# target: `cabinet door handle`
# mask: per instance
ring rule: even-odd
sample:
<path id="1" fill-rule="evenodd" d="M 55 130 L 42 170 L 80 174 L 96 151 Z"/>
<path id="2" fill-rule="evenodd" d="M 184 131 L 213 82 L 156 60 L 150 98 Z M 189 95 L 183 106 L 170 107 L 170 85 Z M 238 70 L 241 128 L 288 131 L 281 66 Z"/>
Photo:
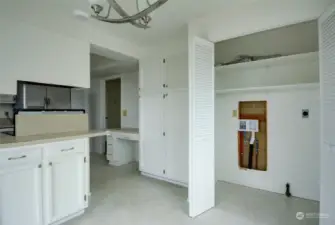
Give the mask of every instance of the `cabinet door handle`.
<path id="1" fill-rule="evenodd" d="M 22 155 L 24 156 L 16 157 L 11 157 L 7 159 L 9 160 L 18 160 L 23 159 L 27 157 L 26 155 Z"/>
<path id="2" fill-rule="evenodd" d="M 65 152 L 74 150 L 74 147 L 71 148 L 65 149 L 60 150 L 62 151 L 60 152 Z"/>
<path id="3" fill-rule="evenodd" d="M 123 140 L 132 140 L 128 137 L 119 137 L 116 139 Z"/>

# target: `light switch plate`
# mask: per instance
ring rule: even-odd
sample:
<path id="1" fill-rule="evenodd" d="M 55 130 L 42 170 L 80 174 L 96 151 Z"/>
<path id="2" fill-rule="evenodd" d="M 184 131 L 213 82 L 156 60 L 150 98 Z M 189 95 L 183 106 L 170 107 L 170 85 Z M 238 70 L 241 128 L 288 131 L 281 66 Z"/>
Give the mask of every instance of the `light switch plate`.
<path id="1" fill-rule="evenodd" d="M 125 118 L 127 115 L 128 114 L 126 109 L 122 110 L 122 114 Z"/>
<path id="2" fill-rule="evenodd" d="M 232 113 L 232 117 L 235 117 L 236 119 L 237 115 L 237 110 L 233 110 Z"/>

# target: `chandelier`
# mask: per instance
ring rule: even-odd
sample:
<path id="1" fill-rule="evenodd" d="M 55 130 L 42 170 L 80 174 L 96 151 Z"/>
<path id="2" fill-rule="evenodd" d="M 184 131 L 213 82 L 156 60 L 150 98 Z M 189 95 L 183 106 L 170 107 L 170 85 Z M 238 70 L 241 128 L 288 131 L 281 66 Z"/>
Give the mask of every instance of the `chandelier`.
<path id="1" fill-rule="evenodd" d="M 129 23 L 138 28 L 142 28 L 144 29 L 149 28 L 149 24 L 152 19 L 152 12 L 160 7 L 169 0 L 135 0 L 137 5 L 137 13 L 130 15 L 114 0 L 107 0 L 108 6 L 106 15 L 101 15 L 105 8 L 104 9 L 105 4 L 101 4 L 101 0 L 89 0 L 91 7 L 92 13 L 91 17 L 104 22 L 120 24 L 123 23 Z M 115 19 L 110 18 L 111 10 L 112 9 L 121 16 L 121 18 Z"/>

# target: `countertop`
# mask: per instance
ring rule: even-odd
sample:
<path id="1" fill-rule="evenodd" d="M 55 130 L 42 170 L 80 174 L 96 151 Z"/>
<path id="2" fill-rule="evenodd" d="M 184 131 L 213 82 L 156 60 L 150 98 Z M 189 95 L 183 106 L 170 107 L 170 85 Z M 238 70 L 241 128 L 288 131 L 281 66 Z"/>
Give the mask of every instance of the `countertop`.
<path id="1" fill-rule="evenodd" d="M 119 129 L 108 129 L 109 132 L 112 133 L 116 132 L 121 133 L 137 133 L 137 134 L 139 133 L 139 129 L 137 128 L 121 128 Z"/>
<path id="2" fill-rule="evenodd" d="M 88 138 L 111 135 L 113 132 L 130 133 L 138 133 L 138 129 L 126 128 L 121 129 L 116 129 L 94 130 L 84 131 L 68 132 L 51 134 L 47 134 L 27 136 L 22 136 L 18 137 L 12 136 L 6 136 L 0 137 L 0 149 L 3 148 L 20 147 L 29 145 L 44 144 L 54 142 L 63 141 L 82 138 Z"/>

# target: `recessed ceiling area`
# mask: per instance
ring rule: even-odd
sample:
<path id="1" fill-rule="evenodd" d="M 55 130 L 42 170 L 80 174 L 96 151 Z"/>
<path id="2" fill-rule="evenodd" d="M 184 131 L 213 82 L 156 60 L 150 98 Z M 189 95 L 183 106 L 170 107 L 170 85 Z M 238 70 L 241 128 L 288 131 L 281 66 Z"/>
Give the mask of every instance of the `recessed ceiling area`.
<path id="1" fill-rule="evenodd" d="M 104 56 L 99 55 L 92 53 L 90 55 L 90 64 L 92 69 L 96 69 L 107 65 L 113 63 L 118 61 L 108 58 L 107 58 Z"/>
<path id="2" fill-rule="evenodd" d="M 316 20 L 306 22 L 265 31 L 252 34 L 216 43 L 215 46 L 215 58 L 216 64 L 221 63 L 226 63 L 231 61 L 242 55 L 257 56 L 266 56 L 279 54 L 280 55 L 293 55 L 303 53 L 315 52 L 318 51 L 318 24 Z"/>
<path id="3" fill-rule="evenodd" d="M 91 72 L 91 76 L 95 77 L 100 76 L 108 76 L 118 74 L 135 72 L 138 71 L 138 60 L 131 57 L 126 56 L 119 53 L 114 52 L 92 45 L 91 47 L 90 60 Z"/>

